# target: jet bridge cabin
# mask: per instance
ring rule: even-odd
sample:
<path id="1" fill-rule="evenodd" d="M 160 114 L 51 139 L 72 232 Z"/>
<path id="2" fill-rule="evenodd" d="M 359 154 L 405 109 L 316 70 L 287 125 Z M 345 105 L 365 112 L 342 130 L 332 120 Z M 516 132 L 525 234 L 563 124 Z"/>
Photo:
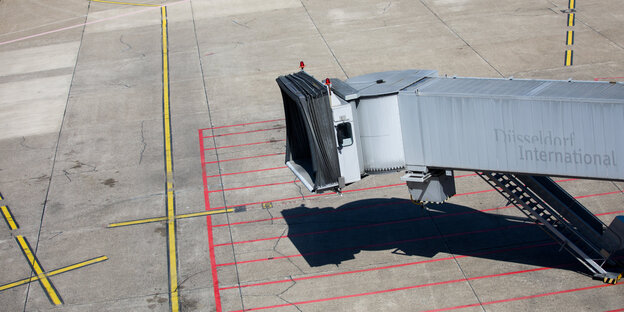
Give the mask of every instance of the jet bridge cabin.
<path id="1" fill-rule="evenodd" d="M 278 77 L 277 82 L 282 92 L 287 129 L 286 164 L 311 192 L 338 190 L 370 173 L 406 170 L 403 178 L 413 199 L 422 202 L 442 202 L 455 194 L 453 171 L 457 169 L 474 171 L 569 251 L 599 279 L 614 283 L 622 277 L 616 273 L 623 268 L 607 271 L 606 267 L 624 266 L 614 255 L 624 250 L 624 217 L 619 216 L 608 227 L 547 176 L 557 176 L 624 181 L 624 84 L 604 82 L 440 77 L 432 70 L 408 70 L 373 73 L 345 80 L 329 79 L 323 84 L 303 71 Z"/>

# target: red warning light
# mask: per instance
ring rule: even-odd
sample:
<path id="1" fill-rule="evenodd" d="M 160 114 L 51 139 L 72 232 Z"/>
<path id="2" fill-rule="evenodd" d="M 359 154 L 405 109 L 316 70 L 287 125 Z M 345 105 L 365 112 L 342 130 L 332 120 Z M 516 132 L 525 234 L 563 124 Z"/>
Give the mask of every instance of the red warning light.
<path id="1" fill-rule="evenodd" d="M 331 82 L 329 78 L 327 78 L 325 79 L 325 83 L 327 86 L 331 86 Z"/>
<path id="2" fill-rule="evenodd" d="M 304 62 L 302 61 L 300 61 L 300 69 L 303 70 L 305 66 Z"/>

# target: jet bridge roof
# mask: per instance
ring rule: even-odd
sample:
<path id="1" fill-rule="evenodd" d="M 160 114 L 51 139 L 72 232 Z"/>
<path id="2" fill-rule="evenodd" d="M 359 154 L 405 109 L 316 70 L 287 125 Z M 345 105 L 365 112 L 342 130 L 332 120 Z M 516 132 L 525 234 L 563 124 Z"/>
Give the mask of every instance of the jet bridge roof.
<path id="1" fill-rule="evenodd" d="M 467 96 L 501 96 L 566 99 L 576 101 L 587 101 L 612 102 L 624 103 L 624 85 L 620 83 L 579 81 L 528 80 L 509 79 L 473 78 L 428 77 L 401 90 L 405 92 L 412 92 L 418 90 L 419 95 Z"/>

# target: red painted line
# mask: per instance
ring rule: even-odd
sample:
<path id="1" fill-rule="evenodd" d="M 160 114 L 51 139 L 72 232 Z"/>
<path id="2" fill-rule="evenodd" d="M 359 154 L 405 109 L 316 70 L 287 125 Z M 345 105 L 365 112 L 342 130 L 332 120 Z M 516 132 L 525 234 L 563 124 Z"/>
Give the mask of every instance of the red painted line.
<path id="1" fill-rule="evenodd" d="M 454 195 L 454 197 L 457 196 L 461 196 L 477 194 L 491 192 L 495 191 L 497 190 L 493 188 L 485 190 L 477 191 L 476 191 L 464 193 Z"/>
<path id="2" fill-rule="evenodd" d="M 606 312 L 620 312 L 624 311 L 624 308 L 620 309 L 605 311 Z"/>
<path id="3" fill-rule="evenodd" d="M 472 176 L 477 176 L 477 174 L 475 173 L 471 173 L 473 174 L 467 174 L 463 175 L 455 176 L 455 178 L 460 178 Z"/>
<path id="4" fill-rule="evenodd" d="M 357 226 L 351 227 L 339 228 L 321 231 L 313 232 L 300 233 L 292 235 L 287 235 L 250 240 L 233 242 L 234 243 L 224 243 L 215 245 L 215 247 L 227 246 L 237 244 L 241 244 L 292 237 L 297 237 L 301 236 L 322 234 L 326 233 L 344 231 L 364 228 L 411 222 L 425 220 L 459 216 L 464 215 L 499 210 L 513 208 L 513 204 L 508 206 L 505 206 L 485 209 L 470 211 L 447 214 L 430 217 L 422 217 L 378 223 Z M 624 213 L 624 209 L 619 211 L 617 211 L 595 214 L 596 216 L 611 215 L 611 214 Z M 385 203 L 382 205 L 399 204 L 409 202 L 409 200 L 402 200 L 390 203 Z M 382 206 L 380 205 L 369 205 L 357 207 L 358 209 L 376 206 Z M 310 214 L 294 215 L 295 218 L 301 216 L 319 214 L 321 213 Z M 280 217 L 263 219 L 261 221 L 269 221 Z M 607 195 L 605 194 L 595 194 L 591 195 L 585 195 L 588 196 L 592 196 Z"/>
<path id="5" fill-rule="evenodd" d="M 399 204 L 403 202 L 409 202 L 409 200 L 402 200 L 400 201 L 392 202 L 388 203 L 367 205 L 362 206 L 358 206 L 341 210 L 342 211 L 348 211 L 357 210 L 365 208 L 384 206 L 388 205 Z M 230 225 L 237 225 L 251 223 L 284 219 L 284 217 L 274 217 L 272 218 L 260 219 L 256 220 L 244 221 L 234 223 L 226 224 L 218 224 L 213 227 L 221 227 Z M 319 215 L 329 213 L 333 213 L 337 211 L 331 210 L 327 211 L 321 211 L 305 213 L 289 216 L 289 218 L 297 218 L 301 217 Z M 295 198 L 301 198 L 300 196 Z"/>
<path id="6" fill-rule="evenodd" d="M 624 77 L 600 77 L 598 78 L 594 78 L 594 81 L 604 80 L 617 79 L 624 79 Z"/>
<path id="7" fill-rule="evenodd" d="M 206 218 L 208 238 L 209 252 L 210 261 L 212 278 L 213 282 L 213 289 L 215 300 L 215 306 L 216 312 L 221 312 L 222 310 L 221 298 L 219 288 L 218 274 L 216 264 L 216 260 L 214 248 L 214 241 L 212 225 L 212 219 L 211 215 L 207 215 Z M 202 174 L 204 186 L 204 191 L 205 209 L 206 211 L 210 210 L 209 194 L 208 194 L 206 174 L 204 166 L 202 164 Z M 204 130 L 198 130 L 199 138 L 201 162 L 204 163 L 205 157 L 203 146 L 202 131 Z"/>
<path id="8" fill-rule="evenodd" d="M 297 278 L 279 280 L 249 284 L 238 286 L 223 287 L 219 290 L 224 290 L 240 288 L 263 286 L 273 284 L 321 278 L 366 272 L 384 270 L 395 268 L 442 261 L 449 261 L 455 259 L 501 253 L 515 251 L 537 248 L 541 247 L 557 245 L 557 242 L 548 242 L 540 244 L 529 245 L 511 248 L 504 248 L 487 251 L 456 256 L 454 257 L 449 257 L 425 260 L 378 267 L 341 272 L 309 276 Z"/>
<path id="9" fill-rule="evenodd" d="M 213 178 L 223 176 L 235 175 L 242 174 L 257 172 L 267 171 L 280 169 L 289 168 L 285 166 L 283 166 L 281 167 L 269 168 L 253 170 L 240 172 L 226 173 L 215 175 L 210 176 L 206 176 L 206 178 Z"/>
<path id="10" fill-rule="evenodd" d="M 216 307 L 216 311 L 218 312 L 222 311 L 221 302 L 217 269 L 216 264 L 216 260 L 214 248 L 214 238 L 213 236 L 211 215 L 207 215 L 206 218 L 207 222 L 208 238 L 209 250 L 211 266 L 211 270 L 213 279 L 213 285 L 215 300 Z"/>
<path id="11" fill-rule="evenodd" d="M 209 201 L 209 197 L 207 185 L 207 180 L 205 167 L 202 164 L 202 177 L 204 189 L 205 210 L 210 210 L 209 207 L 210 206 Z M 204 163 L 205 158 L 205 154 L 203 149 L 204 147 L 203 139 L 201 138 L 202 134 L 202 130 L 198 130 L 199 134 L 199 140 L 200 152 L 201 162 Z"/>
<path id="12" fill-rule="evenodd" d="M 237 222 L 228 224 L 219 224 L 213 226 L 215 227 L 220 227 L 237 225 L 260 222 L 277 220 L 285 218 L 283 217 L 272 217 L 274 218 L 269 218 Z M 274 202 L 292 200 L 301 199 L 301 195 L 297 197 L 285 198 L 260 202 L 256 202 L 243 204 L 239 205 L 235 205 L 224 207 L 217 207 L 212 209 L 220 209 L 231 208 L 243 205 L 248 206 L 248 205 L 261 204 L 267 202 Z M 454 196 L 459 196 L 475 194 L 487 192 L 494 191 L 494 189 L 489 189 L 487 190 L 457 194 Z M 330 193 L 316 194 L 305 196 L 303 198 L 309 198 L 313 197 L 333 195 L 337 193 L 332 192 Z M 402 183 L 398 184 L 394 184 L 382 186 L 374 187 L 376 188 L 391 187 L 395 186 L 406 185 Z M 292 216 L 289 218 L 294 218 L 308 216 L 319 213 L 314 213 L 312 214 L 304 214 Z M 579 179 L 567 179 L 565 180 L 559 180 L 554 182 L 561 182 L 577 180 Z M 366 190 L 371 188 L 365 188 L 361 189 L 349 190 L 352 192 Z M 365 206 L 361 206 L 356 209 L 366 208 L 376 206 L 374 205 L 369 205 Z M 323 213 L 333 213 L 338 211 L 332 210 L 333 211 L 320 212 Z M 349 209 L 347 210 L 341 210 L 344 211 L 354 210 L 353 209 Z"/>
<path id="13" fill-rule="evenodd" d="M 478 234 L 521 227 L 532 226 L 535 224 L 519 224 L 508 226 L 495 228 L 485 229 L 456 233 L 439 235 L 409 239 L 405 240 L 388 242 L 373 244 L 351 247 L 311 252 L 303 254 L 297 254 L 284 256 L 256 259 L 227 263 L 217 264 L 218 267 L 221 266 L 240 265 L 241 264 L 283 259 L 313 255 L 330 253 L 351 250 L 355 250 L 379 247 L 395 244 L 407 243 L 427 240 L 448 238 L 449 237 L 461 236 L 473 234 Z"/>
<path id="14" fill-rule="evenodd" d="M 225 146 L 210 148 L 202 150 L 204 151 L 229 148 L 247 146 L 263 144 L 267 144 L 287 141 L 284 139 L 280 140 L 274 140 L 261 142 L 257 142 L 241 144 L 228 146 Z"/>
<path id="15" fill-rule="evenodd" d="M 280 239 L 290 237 L 296 237 L 310 235 L 314 235 L 326 233 L 343 231 L 394 224 L 411 222 L 425 220 L 429 219 L 429 217 L 418 217 L 409 219 L 399 220 L 349 227 L 339 228 L 314 232 L 301 233 L 293 235 L 287 235 L 250 240 L 233 242 L 234 243 L 226 243 L 215 245 L 215 247 L 227 246 L 229 245 L 250 243 L 262 241 Z M 442 218 L 492 211 L 506 209 L 514 207 L 512 204 L 508 206 L 498 207 L 478 210 L 440 215 L 432 217 L 430 218 L 434 219 Z M 614 194 L 620 192 L 609 192 L 607 193 L 593 194 L 575 197 L 575 198 L 599 196 Z M 391 205 L 409 202 L 409 200 L 399 200 L 389 203 L 384 203 L 383 205 Z M 369 205 L 354 207 L 356 209 L 348 209 L 351 210 L 381 206 L 381 205 Z M 624 209 L 623 211 L 619 211 L 596 214 L 598 216 L 620 213 L 624 213 Z M 284 217 L 275 217 L 259 220 L 262 221 L 268 221 Z M 308 216 L 311 214 L 303 214 L 291 216 L 293 218 Z M 333 211 L 321 212 L 324 213 L 332 213 L 337 211 Z M 243 224 L 240 222 L 231 224 L 231 225 L 238 224 Z M 314 213 L 311 215 L 318 214 L 320 213 Z"/>
<path id="16" fill-rule="evenodd" d="M 262 201 L 240 204 L 236 205 L 232 205 L 225 207 L 221 207 L 211 208 L 214 210 L 237 207 L 242 205 L 247 206 L 265 203 L 270 202 L 277 202 L 293 200 L 302 199 L 301 195 L 296 197 L 285 198 L 270 200 Z M 405 185 L 403 182 L 398 184 L 386 185 L 373 187 L 369 188 L 355 189 L 342 192 L 344 193 L 357 192 L 367 190 L 383 188 L 392 187 L 401 185 Z M 311 198 L 324 196 L 328 196 L 338 194 L 335 192 L 326 192 L 328 193 L 306 195 L 302 198 Z M 219 225 L 215 225 L 215 227 L 226 226 L 228 224 Z M 246 223 L 256 222 L 260 222 L 258 221 L 251 221 Z M 229 225 L 233 225 L 233 223 Z"/>
<path id="17" fill-rule="evenodd" d="M 254 130 L 238 132 L 229 133 L 213 135 L 209 136 L 202 137 L 205 138 L 219 137 L 226 136 L 237 135 L 244 134 L 260 132 L 275 130 L 284 129 L 285 127 L 286 126 L 282 126 L 278 127 L 270 128 Z"/>
<path id="18" fill-rule="evenodd" d="M 598 216 L 609 215 L 611 214 L 624 213 L 624 210 L 620 210 L 620 211 L 609 212 L 597 214 L 594 215 Z"/>
<path id="19" fill-rule="evenodd" d="M 204 128 L 199 130 L 206 130 L 219 129 L 223 128 L 234 127 L 245 126 L 255 124 L 266 123 L 280 121 L 286 120 L 282 118 L 283 119 L 278 119 L 261 121 L 246 123 L 237 124 L 220 126 L 209 128 Z"/>
<path id="20" fill-rule="evenodd" d="M 548 296 L 568 293 L 587 290 L 608 287 L 616 286 L 617 285 L 605 284 L 600 284 L 602 285 L 597 285 L 586 287 L 565 290 L 534 295 L 512 298 L 499 300 L 480 303 L 471 304 L 439 309 L 429 310 L 424 312 L 435 312 L 446 311 L 478 306 L 483 305 L 488 305 L 500 303 L 511 302 Z"/>
<path id="21" fill-rule="evenodd" d="M 520 225 L 515 225 L 498 228 L 489 229 L 472 231 L 434 236 L 398 241 L 369 245 L 321 251 L 307 253 L 305 254 L 299 254 L 284 256 L 267 258 L 250 260 L 237 262 L 236 264 L 239 264 L 255 262 L 273 260 L 282 259 L 312 255 L 336 252 L 348 250 L 369 248 L 392 244 L 418 241 L 451 237 L 460 236 L 507 229 L 535 225 L 533 224 L 518 224 Z M 506 207 L 493 208 L 487 209 L 482 211 L 490 210 L 510 208 L 514 206 L 504 206 Z M 622 211 L 607 212 L 599 215 L 615 214 Z M 217 266 L 222 266 L 233 265 L 236 263 L 227 263 L 223 264 L 217 264 Z M 220 244 L 219 246 L 228 245 L 226 244 Z M 444 215 L 436 217 L 445 217 Z M 261 240 L 268 240 L 266 239 L 258 239 Z"/>
<path id="22" fill-rule="evenodd" d="M 344 231 L 366 228 L 382 226 L 396 224 L 405 223 L 450 217 L 478 213 L 486 211 L 498 210 L 510 208 L 515 206 L 504 206 L 506 207 L 489 208 L 489 209 L 461 212 L 435 216 L 431 217 L 427 216 L 407 219 L 389 221 L 385 222 L 368 224 L 357 226 L 338 228 L 320 231 L 294 234 L 250 240 L 219 244 L 215 245 L 215 247 L 227 246 L 235 244 L 240 244 L 251 243 L 261 241 L 271 240 L 304 236 Z M 390 203 L 393 204 L 398 204 L 411 202 L 408 200 L 400 200 Z M 384 205 L 388 205 L 386 202 Z"/>
<path id="23" fill-rule="evenodd" d="M 249 159 L 265 157 L 281 155 L 285 155 L 285 153 L 277 153 L 273 154 L 270 154 L 254 156 L 245 157 L 229 159 L 214 161 L 206 162 L 201 163 L 203 164 L 210 164 L 223 162 L 234 161 L 244 160 Z"/>
<path id="24" fill-rule="evenodd" d="M 294 181 L 290 181 L 273 183 L 260 185 L 256 185 L 248 186 L 233 188 L 218 190 L 214 190 L 208 191 L 208 193 L 221 192 L 237 190 L 253 188 L 265 187 L 270 186 L 287 184 L 294 183 Z M 212 210 L 217 209 L 224 209 L 222 208 L 215 208 Z"/>
<path id="25" fill-rule="evenodd" d="M 554 181 L 558 183 L 572 181 L 580 180 L 577 178 L 567 178 L 569 179 L 565 179 Z"/>
<path id="26" fill-rule="evenodd" d="M 361 191 L 378 189 L 383 188 L 401 186 L 406 186 L 406 184 L 404 183 L 399 183 L 395 184 L 385 185 L 372 187 L 364 188 L 349 190 L 345 190 L 341 192 L 343 193 L 359 192 Z M 330 195 L 332 194 L 327 194 Z"/>
<path id="27" fill-rule="evenodd" d="M 270 306 L 253 308 L 236 311 L 232 312 L 252 311 L 257 310 L 271 309 L 295 305 L 299 306 L 300 305 L 337 300 L 358 297 L 380 294 L 406 290 L 428 287 L 462 282 L 470 280 L 486 279 L 491 278 L 521 274 L 549 270 L 559 267 L 568 265 L 570 264 L 558 265 L 560 266 L 542 268 L 538 268 L 516 271 L 480 276 L 463 279 L 459 279 L 423 284 L 403 287 L 355 294 L 334 297 L 303 301 Z M 597 285 L 601 287 L 606 287 L 602 285 Z M 592 288 L 597 288 L 596 286 L 592 286 Z M 467 305 L 466 307 L 475 305 Z M 611 284 L 606 286 L 612 286 Z"/>
<path id="28" fill-rule="evenodd" d="M 624 194 L 624 192 L 620 191 L 616 191 L 612 192 L 609 192 L 597 194 L 586 195 L 582 196 L 574 197 L 578 199 L 583 198 L 598 196 L 608 195 L 612 194 L 616 194 L 620 193 Z"/>

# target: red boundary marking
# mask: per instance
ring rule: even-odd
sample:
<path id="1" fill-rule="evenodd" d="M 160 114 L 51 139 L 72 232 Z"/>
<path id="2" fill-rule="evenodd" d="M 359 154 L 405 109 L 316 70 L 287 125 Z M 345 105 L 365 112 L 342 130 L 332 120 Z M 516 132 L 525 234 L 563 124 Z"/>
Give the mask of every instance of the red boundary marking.
<path id="1" fill-rule="evenodd" d="M 447 234 L 424 237 L 395 241 L 372 244 L 350 247 L 327 250 L 316 251 L 303 254 L 295 254 L 291 255 L 256 259 L 226 263 L 217 264 L 217 267 L 225 266 L 238 265 L 248 263 L 267 261 L 291 258 L 313 255 L 330 253 L 350 250 L 354 250 L 379 247 L 389 245 L 413 242 L 436 239 L 440 239 L 452 237 L 491 232 L 516 228 L 520 227 L 535 226 L 535 224 L 517 224 L 519 225 L 514 225 L 495 228 L 483 229 L 478 230 Z"/>
<path id="2" fill-rule="evenodd" d="M 245 126 L 254 124 L 267 123 L 269 122 L 282 121 L 286 119 L 282 118 L 280 119 L 278 119 L 261 121 L 246 123 L 236 124 L 220 126 L 208 128 L 199 129 L 200 131 L 209 130 L 226 128 L 231 127 Z"/>
<path id="3" fill-rule="evenodd" d="M 215 245 L 215 247 L 228 246 L 234 244 L 240 244 L 284 238 L 319 234 L 349 230 L 387 225 L 399 223 L 403 223 L 424 220 L 428 220 L 430 217 L 419 217 L 416 218 L 397 220 L 371 224 L 362 225 L 350 227 L 332 229 L 314 232 L 301 233 L 293 235 L 287 235 L 272 237 L 243 241 L 239 241 L 231 243 L 224 243 Z M 433 219 L 452 217 L 469 214 L 513 208 L 513 204 L 508 206 L 505 206 L 478 210 L 465 212 L 460 212 L 441 215 L 431 217 Z M 390 203 L 377 204 L 354 207 L 354 208 L 359 209 L 380 206 L 406 203 L 410 200 L 398 200 Z M 616 192 L 611 192 L 579 196 L 574 198 L 583 198 L 608 195 L 617 193 L 621 193 L 618 191 Z M 624 210 L 595 214 L 596 216 L 600 216 L 620 213 L 624 213 Z M 304 214 L 302 215 L 296 215 L 292 217 L 306 216 L 311 214 Z M 261 219 L 263 221 L 276 219 L 281 217 L 275 217 L 277 218 L 265 219 Z M 329 211 L 325 213 L 330 213 L 335 211 Z M 348 209 L 352 211 L 356 209 Z"/>
<path id="4" fill-rule="evenodd" d="M 349 227 L 331 229 L 313 232 L 300 233 L 293 235 L 286 235 L 264 238 L 243 241 L 239 241 L 231 243 L 224 243 L 215 245 L 215 247 L 227 246 L 237 244 L 253 243 L 254 242 L 278 239 L 290 237 L 295 237 L 327 233 L 373 227 L 394 224 L 411 222 L 424 220 L 428 220 L 430 217 L 418 217 L 416 218 L 406 219 L 383 222 Z M 509 205 L 510 206 L 505 206 L 478 210 L 453 213 L 431 217 L 434 219 L 458 216 L 469 214 L 506 209 L 514 207 L 515 206 Z M 410 200 L 397 200 L 390 203 L 377 204 L 354 207 L 354 209 L 348 209 L 351 210 L 360 209 L 372 207 L 390 205 L 407 203 Z M 608 195 L 617 193 L 621 193 L 618 191 L 616 192 L 611 192 L 578 196 L 574 198 L 583 198 Z M 594 215 L 598 216 L 620 213 L 624 213 L 624 209 L 619 211 L 596 214 Z M 306 216 L 310 214 L 304 214 L 302 215 L 296 215 L 292 217 Z M 323 213 L 331 213 L 336 211 L 331 210 Z M 262 219 L 266 221 L 271 219 Z"/>
<path id="5" fill-rule="evenodd" d="M 255 130 L 245 131 L 229 133 L 220 134 L 209 136 L 202 137 L 205 139 L 206 138 L 220 137 L 227 136 L 244 134 L 260 132 L 275 130 L 283 129 L 286 127 L 284 126 L 279 126 L 281 127 L 269 128 Z"/>
<path id="6" fill-rule="evenodd" d="M 264 261 L 274 260 L 298 257 L 343 251 L 348 250 L 370 248 L 393 244 L 411 242 L 434 239 L 438 239 L 473 234 L 503 230 L 533 225 L 535 224 L 521 224 L 517 225 L 471 231 L 439 235 L 419 238 L 381 243 L 361 246 L 351 247 L 329 250 L 324 250 L 302 254 L 298 254 L 283 256 L 239 261 L 235 263 L 229 263 L 217 264 L 217 267 L 222 266 L 236 265 L 240 264 Z M 601 215 L 620 213 L 622 211 L 614 211 L 616 212 L 611 212 L 600 214 Z M 605 193 L 600 194 L 594 194 L 594 196 L 608 195 Z M 501 209 L 499 208 L 491 208 L 488 210 Z"/>
<path id="7" fill-rule="evenodd" d="M 281 167 L 269 168 L 252 170 L 248 171 L 236 172 L 219 174 L 217 175 L 206 176 L 206 178 L 214 178 L 224 176 L 234 175 L 252 173 L 256 172 L 269 171 L 271 170 L 284 169 L 289 167 L 283 166 Z"/>
<path id="8" fill-rule="evenodd" d="M 606 311 L 604 312 L 620 312 L 624 311 L 624 308 L 619 309 Z"/>
<path id="9" fill-rule="evenodd" d="M 480 276 L 464 279 L 460 279 L 424 284 L 403 287 L 363 293 L 333 297 L 297 302 L 283 304 L 263 307 L 252 308 L 243 310 L 233 311 L 232 312 L 252 311 L 257 310 L 271 309 L 295 305 L 299 305 L 322 302 L 379 294 L 426 287 L 448 284 L 472 280 L 484 279 L 505 276 L 534 272 L 549 270 L 571 264 L 564 264 L 558 266 L 515 271 L 489 275 Z M 558 291 L 540 294 L 505 299 L 459 306 L 430 310 L 425 312 L 436 312 L 453 310 L 484 305 L 488 305 L 529 299 L 549 296 L 580 291 L 608 287 L 613 287 L 618 285 L 605 284 L 597 285 L 579 288 Z"/>
<path id="10" fill-rule="evenodd" d="M 218 274 L 216 264 L 216 260 L 214 248 L 214 240 L 212 227 L 212 219 L 211 215 L 207 215 L 206 218 L 209 250 L 211 270 L 213 282 L 213 288 L 215 300 L 215 306 L 216 312 L 221 312 L 222 310 L 221 298 L 219 288 Z M 202 173 L 204 188 L 205 211 L 210 210 L 209 194 L 208 193 L 207 185 L 206 170 L 202 164 Z M 205 158 L 204 147 L 202 135 L 203 135 L 203 130 L 198 130 L 199 137 L 200 151 L 201 162 L 203 165 Z"/>
<path id="11" fill-rule="evenodd" d="M 594 78 L 594 81 L 606 80 L 613 79 L 624 79 L 624 77 L 600 77 L 598 78 Z"/>
<path id="12" fill-rule="evenodd" d="M 341 272 L 317 275 L 288 279 L 255 283 L 238 286 L 232 286 L 220 288 L 220 290 L 225 290 L 241 288 L 262 286 L 266 285 L 296 281 L 321 278 L 344 275 L 366 272 L 383 270 L 414 265 L 458 259 L 468 257 L 480 256 L 490 254 L 504 253 L 505 252 L 523 250 L 549 246 L 558 245 L 555 241 L 546 243 L 510 248 L 493 249 L 493 250 L 451 257 L 425 260 L 378 267 Z"/>
<path id="13" fill-rule="evenodd" d="M 301 195 L 295 197 L 285 198 L 269 200 L 240 204 L 211 208 L 211 210 L 217 210 L 221 209 L 232 208 L 240 206 L 247 206 L 265 203 L 270 202 L 278 202 L 291 200 L 302 199 Z M 404 186 L 406 183 L 399 183 L 395 184 L 379 186 L 366 188 L 343 191 L 343 193 L 359 192 L 360 191 L 376 189 L 391 187 L 400 186 Z M 324 196 L 328 196 L 338 194 L 335 192 L 330 192 L 326 193 L 307 195 L 302 198 L 311 198 Z M 220 224 L 218 225 L 214 225 L 214 227 L 227 226 L 228 224 Z M 258 221 L 250 221 L 253 222 L 260 222 Z M 233 226 L 234 223 L 229 224 Z M 270 218 L 266 220 L 271 220 Z M 293 181 L 288 182 L 292 183 Z"/>
<path id="14" fill-rule="evenodd" d="M 616 191 L 612 192 L 609 192 L 597 194 L 593 194 L 581 196 L 575 197 L 577 199 L 590 197 L 597 196 L 609 195 L 611 194 L 624 193 L 624 192 L 620 191 Z"/>
<path id="15" fill-rule="evenodd" d="M 238 190 L 244 189 L 255 188 L 272 186 L 279 185 L 294 183 L 295 181 L 290 180 L 292 181 L 279 182 L 267 184 L 260 185 L 256 185 L 240 187 L 226 189 L 216 190 L 209 190 L 208 193 L 222 192 Z"/>
<path id="16" fill-rule="evenodd" d="M 556 265 L 558 266 L 531 269 L 486 275 L 474 277 L 422 284 L 376 291 L 326 298 L 289 303 L 263 307 L 252 308 L 243 310 L 233 311 L 236 312 L 260 310 L 277 308 L 295 305 L 299 305 L 322 302 L 372 295 L 413 289 L 448 284 L 462 282 L 471 280 L 475 280 L 528 273 L 549 270 L 570 265 L 569 264 Z M 615 285 L 598 285 L 575 289 L 570 290 L 566 290 L 548 293 L 501 300 L 487 302 L 481 304 L 491 304 L 540 297 L 582 290 L 613 286 Z M 449 310 L 477 306 L 478 306 L 482 303 L 473 304 L 435 310 L 431 310 L 428 312 Z"/>
<path id="17" fill-rule="evenodd" d="M 237 223 L 224 224 L 220 224 L 214 226 L 219 227 L 244 224 L 259 222 L 276 220 L 280 219 L 284 219 L 284 217 L 272 217 L 274 218 L 269 218 L 253 220 L 236 222 Z M 401 200 L 395 202 L 369 205 L 359 206 L 344 209 L 341 211 L 348 211 L 361 209 L 371 207 L 382 206 L 394 204 L 403 202 L 408 202 L 408 200 Z M 334 213 L 333 209 L 332 211 L 324 211 L 305 213 L 294 215 L 290 217 L 295 218 L 322 214 L 329 213 Z M 296 197 L 299 198 L 301 197 Z"/>
<path id="18" fill-rule="evenodd" d="M 605 284 L 600 284 L 602 285 L 597 285 L 579 288 L 565 290 L 546 293 L 526 296 L 499 300 L 492 301 L 472 304 L 438 309 L 425 311 L 426 312 L 436 312 L 453 310 L 471 307 L 483 305 L 489 305 L 493 304 L 524 300 L 529 299 L 542 297 L 561 294 L 574 292 L 593 289 L 608 287 L 616 286 L 617 285 Z"/>
<path id="19" fill-rule="evenodd" d="M 260 204 L 268 202 L 275 202 L 291 200 L 302 199 L 301 195 L 296 197 L 286 198 L 256 202 L 242 204 L 236 205 L 232 205 L 225 207 L 217 207 L 211 209 L 222 209 L 231 208 L 244 205 L 247 206 L 256 204 Z M 215 227 L 219 227 L 236 225 L 268 221 L 283 219 L 283 217 L 272 217 L 274 218 L 269 218 L 237 222 L 228 224 L 219 224 L 213 226 Z M 376 188 L 394 187 L 397 186 L 406 185 L 403 183 L 397 183 L 399 184 L 394 184 L 374 187 L 370 188 L 356 189 L 342 192 L 344 193 L 368 190 Z M 457 194 L 454 196 L 460 196 L 469 195 L 488 192 L 495 191 L 494 189 L 490 189 L 486 190 Z M 337 194 L 334 192 L 329 192 L 331 193 L 316 194 L 304 196 L 303 198 L 309 198 L 323 196 L 327 196 Z M 320 213 L 318 212 L 310 214 L 304 214 L 292 216 L 290 217 L 299 217 L 308 216 Z M 554 181 L 559 182 L 574 181 L 579 179 L 566 179 Z M 376 205 L 368 205 L 359 207 L 364 208 L 375 206 Z M 320 212 L 323 213 L 332 213 L 337 211 L 328 211 L 326 212 Z M 352 208 L 347 210 L 341 210 L 344 211 L 353 210 Z M 594 196 L 596 195 L 588 195 L 585 197 Z M 618 191 L 613 193 L 619 193 Z M 460 177 L 465 177 L 463 176 L 459 176 Z M 471 175 L 464 175 L 469 176 Z"/>
<path id="20" fill-rule="evenodd" d="M 211 164 L 223 162 L 234 161 L 244 160 L 248 159 L 273 156 L 281 155 L 285 155 L 285 153 L 276 153 L 274 154 L 270 154 L 262 155 L 252 156 L 237 158 L 214 161 L 206 162 L 201 163 L 204 165 L 207 164 Z"/>
<path id="21" fill-rule="evenodd" d="M 465 215 L 488 211 L 499 210 L 515 207 L 513 206 L 505 206 L 503 207 L 489 208 L 489 209 L 460 212 L 442 215 L 433 216 L 433 217 L 426 216 L 414 218 L 389 221 L 355 226 L 331 229 L 313 232 L 300 233 L 292 235 L 287 235 L 264 238 L 243 241 L 239 241 L 231 243 L 224 243 L 215 245 L 215 247 L 227 246 L 235 244 L 242 244 L 270 240 L 292 237 L 296 237 L 328 233 L 335 232 L 352 230 L 373 227 L 419 221 Z M 408 200 L 398 200 L 391 203 L 385 203 L 382 205 L 397 204 L 401 204 L 411 202 Z M 368 205 L 369 207 L 376 205 Z M 364 209 L 364 206 L 360 207 Z"/>
<path id="22" fill-rule="evenodd" d="M 609 212 L 597 214 L 594 215 L 599 216 L 600 216 L 619 213 L 624 213 L 624 210 L 620 210 L 620 211 Z"/>
<path id="23" fill-rule="evenodd" d="M 201 151 L 207 151 L 212 150 L 229 148 L 246 146 L 263 144 L 267 144 L 287 141 L 284 139 L 280 140 L 274 140 L 259 142 L 247 143 L 235 145 L 227 146 L 214 147 L 212 148 L 204 149 Z"/>

